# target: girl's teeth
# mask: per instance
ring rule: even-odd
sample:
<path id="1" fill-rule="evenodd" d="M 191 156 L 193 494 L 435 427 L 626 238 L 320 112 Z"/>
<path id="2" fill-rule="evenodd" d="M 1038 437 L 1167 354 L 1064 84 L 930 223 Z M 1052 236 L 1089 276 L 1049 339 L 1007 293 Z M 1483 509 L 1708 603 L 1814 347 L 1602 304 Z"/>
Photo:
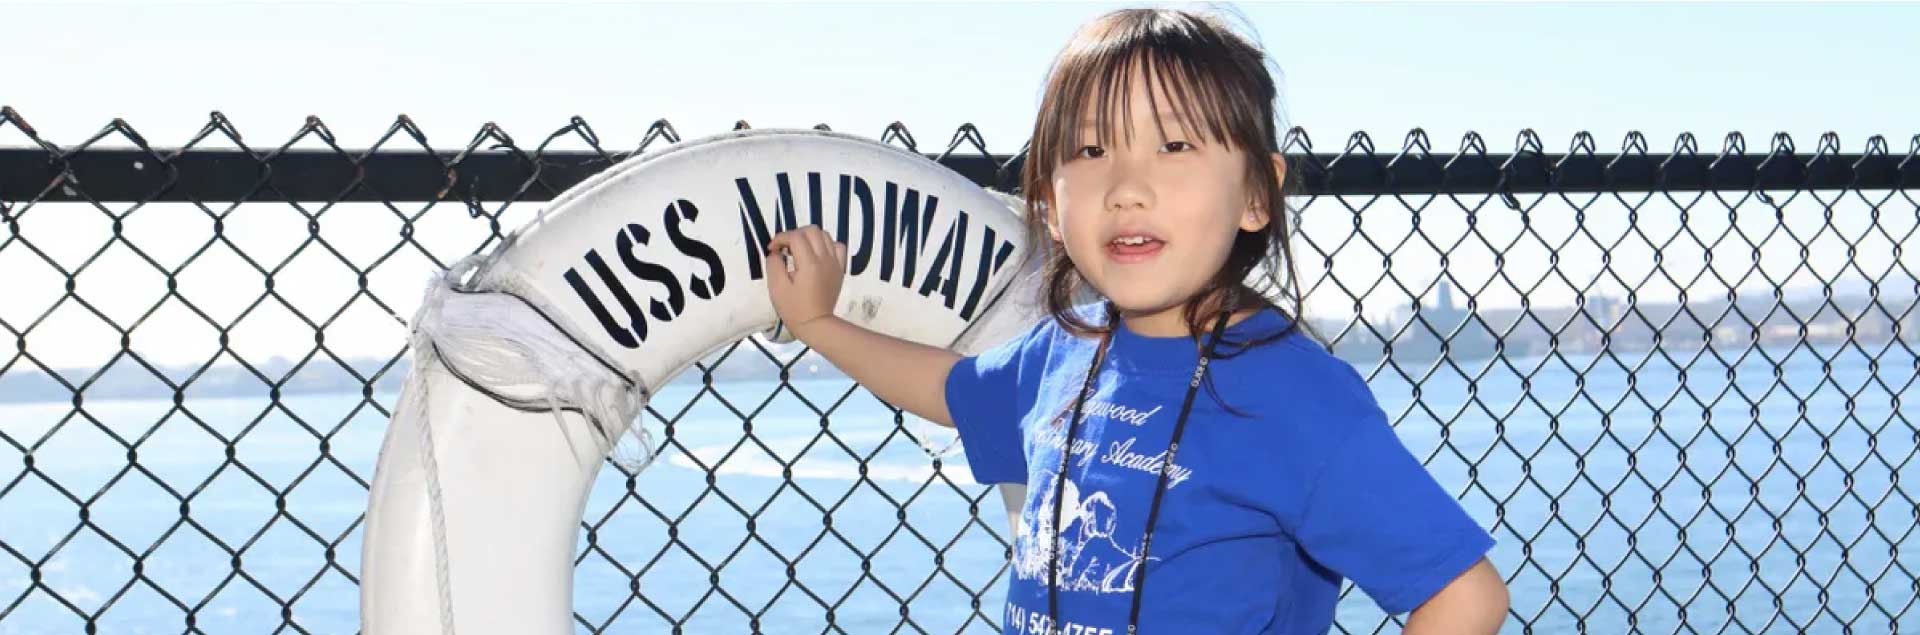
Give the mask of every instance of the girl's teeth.
<path id="1" fill-rule="evenodd" d="M 1121 263 L 1142 262 L 1152 257 L 1160 251 L 1162 242 L 1155 238 L 1143 236 L 1125 236 L 1116 238 L 1110 242 L 1108 249 Z"/>

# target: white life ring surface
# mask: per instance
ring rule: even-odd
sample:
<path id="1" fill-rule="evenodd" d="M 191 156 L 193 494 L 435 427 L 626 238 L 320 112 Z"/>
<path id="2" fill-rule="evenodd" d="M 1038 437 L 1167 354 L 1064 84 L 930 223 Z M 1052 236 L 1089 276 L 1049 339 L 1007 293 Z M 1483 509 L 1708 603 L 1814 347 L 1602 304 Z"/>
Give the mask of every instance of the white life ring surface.
<path id="1" fill-rule="evenodd" d="M 541 215 L 491 253 L 464 261 L 435 281 L 412 324 L 414 364 L 385 438 L 372 481 L 362 552 L 361 629 L 370 635 L 430 633 L 573 633 L 573 557 L 587 495 L 613 441 L 628 432 L 647 395 L 709 352 L 776 325 L 764 277 L 784 262 L 762 256 L 768 237 L 793 226 L 816 224 L 849 247 L 849 272 L 836 313 L 856 323 L 890 335 L 972 354 L 1008 338 L 1040 318 L 1031 298 L 1036 257 L 1014 200 L 991 193 L 923 156 L 859 137 L 822 131 L 760 129 L 690 141 L 624 162 L 561 194 Z"/>

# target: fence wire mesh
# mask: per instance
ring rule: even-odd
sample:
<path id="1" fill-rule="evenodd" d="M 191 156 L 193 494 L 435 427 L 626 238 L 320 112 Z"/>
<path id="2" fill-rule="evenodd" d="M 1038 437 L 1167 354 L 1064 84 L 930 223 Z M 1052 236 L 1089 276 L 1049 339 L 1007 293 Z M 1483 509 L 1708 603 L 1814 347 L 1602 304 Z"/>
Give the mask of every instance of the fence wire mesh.
<path id="1" fill-rule="evenodd" d="M 1405 442 L 1501 541 L 1492 556 L 1513 590 L 1509 628 L 1527 632 L 1916 632 L 1920 507 L 1900 483 L 1915 478 L 1920 432 L 1908 415 L 1919 367 L 1914 246 L 1920 223 L 1920 135 L 1900 154 L 1878 136 L 1850 155 L 1831 134 L 1805 153 L 1783 134 L 1752 154 L 1737 133 L 1706 153 L 1690 134 L 1659 155 L 1636 133 L 1607 155 L 1585 133 L 1551 156 L 1530 131 L 1498 155 L 1475 133 L 1444 155 L 1418 130 L 1390 153 L 1356 133 L 1336 152 L 1319 152 L 1298 128 L 1284 142 L 1305 187 L 1290 209 L 1308 314 L 1334 351 L 1366 374 Z M 528 146 L 490 124 L 456 147 L 437 147 L 404 116 L 366 147 L 348 149 L 316 118 L 273 147 L 254 147 L 220 114 L 181 146 L 160 149 L 118 119 L 78 145 L 55 145 L 8 108 L 0 115 L 0 369 L 0 632 L 351 632 L 357 630 L 360 536 L 373 460 L 407 366 L 406 326 L 426 277 L 462 256 L 489 249 L 555 194 L 625 157 L 681 141 L 669 122 L 656 122 L 637 145 L 612 150 L 579 118 Z M 643 418 L 664 443 L 663 464 L 634 475 L 609 462 L 588 504 L 576 561 L 576 623 L 580 632 L 998 632 L 1009 539 L 1000 500 L 948 455 L 921 451 L 952 438 L 876 399 L 802 347 L 741 340 L 658 393 Z M 1022 156 L 990 155 L 978 129 L 963 125 L 933 157 L 984 185 L 1011 190 Z M 1397 626 L 1349 586 L 1339 616 L 1339 632 L 1391 632 Z M 907 127 L 893 124 L 879 140 L 922 152 Z"/>

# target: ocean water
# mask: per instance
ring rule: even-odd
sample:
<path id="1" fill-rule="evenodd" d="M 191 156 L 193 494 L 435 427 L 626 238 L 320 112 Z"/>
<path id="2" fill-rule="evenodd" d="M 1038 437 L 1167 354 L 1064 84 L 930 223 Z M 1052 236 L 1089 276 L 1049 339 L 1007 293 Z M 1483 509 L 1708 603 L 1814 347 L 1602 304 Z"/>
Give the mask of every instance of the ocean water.
<path id="1" fill-rule="evenodd" d="M 1912 487 L 1920 482 L 1913 403 L 1918 360 L 1899 343 L 1745 351 L 1655 351 L 1627 356 L 1521 358 L 1362 369 L 1407 444 L 1500 542 L 1491 555 L 1513 590 L 1508 632 L 1705 632 L 1882 632 L 1920 629 L 1914 569 L 1920 558 Z M 668 443 L 658 464 L 632 478 L 606 467 L 589 500 L 576 575 L 575 606 L 583 624 L 619 632 L 749 632 L 806 633 L 828 630 L 828 613 L 843 632 L 995 633 L 1003 597 L 1006 516 L 998 493 L 969 481 L 963 458 L 944 429 L 890 411 L 846 380 L 670 386 L 655 397 L 645 424 Z M 0 633 L 76 633 L 159 633 L 352 633 L 358 626 L 359 521 L 387 417 L 358 395 L 197 399 L 61 402 L 0 407 Z M 1340 627 L 1370 633 L 1387 622 L 1366 596 L 1351 590 L 1340 608 Z M 378 393 L 371 401 L 390 408 L 398 396 Z"/>

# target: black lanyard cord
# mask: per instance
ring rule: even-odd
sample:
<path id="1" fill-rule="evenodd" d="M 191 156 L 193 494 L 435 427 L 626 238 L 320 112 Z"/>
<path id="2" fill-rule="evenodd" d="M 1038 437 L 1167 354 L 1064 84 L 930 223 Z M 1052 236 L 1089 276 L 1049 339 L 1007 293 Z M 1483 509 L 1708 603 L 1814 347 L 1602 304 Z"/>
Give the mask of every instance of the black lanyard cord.
<path id="1" fill-rule="evenodd" d="M 1231 313 L 1223 310 L 1217 320 L 1205 349 L 1196 365 L 1168 446 L 1165 459 L 1161 464 L 1141 543 L 1141 549 L 1132 574 L 1134 588 L 1127 628 L 1128 635 L 1135 635 L 1142 604 L 1145 575 L 1150 546 L 1170 472 L 1194 401 L 1218 342 L 1222 337 Z M 1118 312 L 1110 306 L 1108 328 L 1096 350 L 1093 361 L 1076 402 L 1062 450 L 1062 465 L 1053 490 L 1053 540 L 1048 553 L 1049 571 L 1048 604 L 1049 630 L 1058 629 L 1059 560 L 1063 552 L 1061 516 L 1072 449 L 1084 411 L 1084 403 L 1094 384 L 1095 378 L 1110 344 L 1113 331 L 1118 328 Z"/>

